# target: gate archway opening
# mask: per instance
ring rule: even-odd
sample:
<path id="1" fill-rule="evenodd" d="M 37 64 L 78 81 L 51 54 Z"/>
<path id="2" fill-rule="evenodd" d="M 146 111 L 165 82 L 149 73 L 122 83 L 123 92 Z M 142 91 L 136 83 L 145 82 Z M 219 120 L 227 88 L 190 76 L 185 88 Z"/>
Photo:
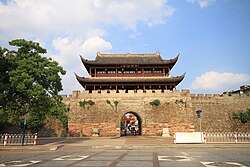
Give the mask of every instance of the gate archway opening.
<path id="1" fill-rule="evenodd" d="M 141 126 L 142 124 L 141 119 L 139 115 L 137 113 L 133 112 L 127 112 L 127 113 L 123 115 L 120 121 L 121 124 L 120 127 L 121 136 L 134 136 L 141 135 L 142 129 L 141 130 L 142 126 Z"/>

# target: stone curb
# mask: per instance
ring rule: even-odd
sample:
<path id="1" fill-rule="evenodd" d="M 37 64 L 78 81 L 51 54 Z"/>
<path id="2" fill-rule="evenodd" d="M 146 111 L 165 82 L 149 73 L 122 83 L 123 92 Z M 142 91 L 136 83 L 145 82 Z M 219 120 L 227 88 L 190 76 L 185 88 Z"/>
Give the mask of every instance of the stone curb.
<path id="1" fill-rule="evenodd" d="M 117 150 L 159 150 L 173 148 L 250 148 L 250 144 L 170 144 L 168 145 L 109 145 L 111 146 L 103 145 L 93 146 L 90 148 L 94 149 L 98 149 Z"/>
<path id="2" fill-rule="evenodd" d="M 223 148 L 250 148 L 250 144 L 176 144 L 156 145 L 102 145 L 82 146 L 71 146 L 66 144 L 64 145 L 47 145 L 27 146 L 0 146 L 0 151 L 5 150 L 30 150 L 45 151 L 49 150 L 51 151 L 55 151 L 61 148 L 65 148 L 66 149 L 71 147 L 72 148 L 77 148 L 81 149 L 83 148 L 86 150 L 161 150 L 175 148 Z"/>

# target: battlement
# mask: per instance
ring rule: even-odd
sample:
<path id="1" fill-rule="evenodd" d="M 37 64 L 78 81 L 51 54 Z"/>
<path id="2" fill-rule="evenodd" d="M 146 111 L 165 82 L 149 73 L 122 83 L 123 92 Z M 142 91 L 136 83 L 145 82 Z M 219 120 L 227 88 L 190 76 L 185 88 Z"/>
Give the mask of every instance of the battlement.
<path id="1" fill-rule="evenodd" d="M 72 94 L 68 95 L 61 95 L 64 99 L 67 98 L 89 98 L 108 97 L 113 97 L 117 98 L 122 97 L 148 97 L 152 96 L 156 97 L 171 96 L 182 96 L 191 97 L 192 100 L 205 100 L 223 98 L 231 98 L 233 97 L 248 96 L 244 94 L 230 94 L 226 93 L 222 94 L 190 94 L 190 90 L 188 89 L 184 89 L 182 90 L 172 90 L 174 91 L 167 90 L 161 91 L 163 90 L 144 90 L 146 91 L 140 90 L 119 90 L 119 92 L 116 92 L 116 90 L 104 90 L 82 91 L 76 90 L 72 91 Z"/>
<path id="2" fill-rule="evenodd" d="M 229 98 L 244 97 L 248 97 L 246 96 L 250 97 L 249 95 L 245 94 L 232 94 L 224 93 L 222 94 L 190 94 L 190 96 L 192 99 L 193 100 L 203 100 L 218 99 Z"/>
<path id="3" fill-rule="evenodd" d="M 86 91 L 82 91 L 76 90 L 72 91 L 72 94 L 68 95 L 60 95 L 64 98 L 79 98 L 87 97 L 85 98 L 98 97 L 112 97 L 137 96 L 163 96 L 167 95 L 171 96 L 190 95 L 190 91 L 185 89 L 186 90 L 172 90 L 174 91 L 167 90 L 161 91 L 163 90 L 144 90 L 146 91 L 140 90 L 136 90 L 138 91 L 132 90 L 119 90 L 119 92 L 116 92 L 116 90 L 106 90 L 98 91 L 100 90 Z"/>

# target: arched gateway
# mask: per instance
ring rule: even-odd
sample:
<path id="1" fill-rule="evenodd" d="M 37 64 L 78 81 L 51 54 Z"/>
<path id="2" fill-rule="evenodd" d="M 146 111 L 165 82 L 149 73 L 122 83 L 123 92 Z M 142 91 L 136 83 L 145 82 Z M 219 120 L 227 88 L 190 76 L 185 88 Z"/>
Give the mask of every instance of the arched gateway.
<path id="1" fill-rule="evenodd" d="M 132 112 L 127 112 L 127 113 L 123 115 L 120 121 L 121 125 L 120 126 L 121 136 L 132 136 L 141 135 L 142 129 L 142 122 L 140 117 L 137 113 L 130 111 Z"/>
<path id="2" fill-rule="evenodd" d="M 86 96 L 85 100 L 95 99 L 93 104 L 95 104 L 91 110 L 96 110 L 95 115 L 93 111 L 85 113 L 82 120 L 88 126 L 98 127 L 101 131 L 101 136 L 119 135 L 119 130 L 121 135 L 121 136 L 130 135 L 141 135 L 143 131 L 143 135 L 158 135 L 162 129 L 163 126 L 169 126 L 169 123 L 161 119 L 163 123 L 154 122 L 158 119 L 153 118 L 149 118 L 149 121 L 152 122 L 152 127 L 146 125 L 146 118 L 144 123 L 142 132 L 142 119 L 137 113 L 133 112 L 134 108 L 130 106 L 141 104 L 140 103 L 146 104 L 144 105 L 137 110 L 144 110 L 151 102 L 146 102 L 150 97 L 154 98 L 153 93 L 162 93 L 161 95 L 168 97 L 169 92 L 175 90 L 177 85 L 185 78 L 185 72 L 183 75 L 174 77 L 170 74 L 178 59 L 179 55 L 172 59 L 164 60 L 161 56 L 159 52 L 152 54 L 103 54 L 98 52 L 96 56 L 95 60 L 88 60 L 81 57 L 81 60 L 86 69 L 89 74 L 89 77 L 81 77 L 77 75 L 76 76 L 77 81 L 83 86 L 84 90 L 82 97 Z M 128 108 L 129 105 L 129 110 L 121 118 L 114 116 L 112 120 L 111 118 L 104 119 L 107 115 L 108 110 L 113 109 L 120 111 Z M 148 108 L 142 113 L 149 114 Z M 130 105 L 132 99 L 134 101 L 132 105 Z M 89 131 L 88 129 L 88 135 L 92 135 Z M 110 101 L 107 99 L 112 99 L 115 101 Z M 86 129 L 84 125 L 81 129 Z M 119 111 L 117 115 L 121 116 Z M 156 118 L 160 117 L 162 115 L 158 115 Z M 105 125 L 107 121 L 108 125 L 106 127 Z M 134 91 L 134 95 L 130 94 Z M 146 117 L 144 114 L 143 119 Z M 117 124 L 119 126 L 117 130 Z"/>

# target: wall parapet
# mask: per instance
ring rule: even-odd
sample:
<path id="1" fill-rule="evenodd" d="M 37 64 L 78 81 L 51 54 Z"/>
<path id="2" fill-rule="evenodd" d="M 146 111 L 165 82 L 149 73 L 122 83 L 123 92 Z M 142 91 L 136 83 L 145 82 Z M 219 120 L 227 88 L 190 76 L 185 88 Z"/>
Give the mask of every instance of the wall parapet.
<path id="1" fill-rule="evenodd" d="M 72 94 L 68 95 L 61 95 L 64 99 L 69 97 L 76 98 L 86 96 L 98 95 L 103 96 L 101 95 L 110 96 L 129 95 L 127 96 L 132 95 L 134 96 L 139 95 L 143 95 L 148 96 L 157 95 L 161 96 L 168 95 L 174 95 L 172 96 L 179 95 L 185 96 L 188 95 L 189 97 L 190 93 L 190 90 L 186 89 L 182 89 L 184 90 L 172 90 L 174 91 L 167 90 L 161 91 L 163 90 L 145 90 L 145 92 L 142 90 L 119 90 L 119 92 L 116 92 L 116 90 L 101 90 L 103 91 L 95 90 L 91 91 L 91 92 L 83 90 L 82 93 L 80 90 L 76 90 L 72 91 Z"/>
<path id="2" fill-rule="evenodd" d="M 122 96 L 153 96 L 151 95 L 160 96 L 187 96 L 191 97 L 192 100 L 205 100 L 217 98 L 226 98 L 235 97 L 246 96 L 248 95 L 236 94 L 190 94 L 190 90 L 188 89 L 185 89 L 181 90 L 172 90 L 174 91 L 167 90 L 161 91 L 163 90 L 146 90 L 145 92 L 142 90 L 119 90 L 119 92 L 116 92 L 116 90 L 101 90 L 103 91 L 95 90 L 91 91 L 91 92 L 83 90 L 82 93 L 80 90 L 76 90 L 72 91 L 72 94 L 68 95 L 62 95 L 60 96 L 64 99 L 68 98 L 72 98 L 100 96 L 113 96 L 117 97 Z"/>
<path id="3" fill-rule="evenodd" d="M 194 100 L 205 100 L 212 99 L 225 98 L 229 98 L 240 97 L 244 97 L 248 96 L 244 94 L 245 95 L 239 94 L 190 94 L 191 99 Z"/>

